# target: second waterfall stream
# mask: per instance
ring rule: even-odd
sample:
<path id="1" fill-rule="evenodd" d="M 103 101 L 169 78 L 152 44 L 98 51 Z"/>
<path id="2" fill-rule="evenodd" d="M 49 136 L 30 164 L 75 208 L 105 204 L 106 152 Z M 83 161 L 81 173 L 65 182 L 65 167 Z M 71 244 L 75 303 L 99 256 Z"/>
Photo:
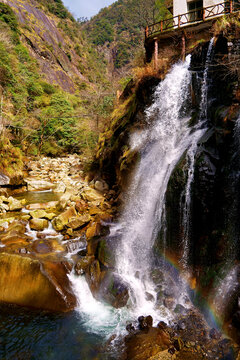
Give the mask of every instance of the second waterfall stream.
<path id="1" fill-rule="evenodd" d="M 137 131 L 131 136 L 130 143 L 131 150 L 140 152 L 140 159 L 135 169 L 130 186 L 125 196 L 125 207 L 118 223 L 112 226 L 110 236 L 117 236 L 117 240 L 115 273 L 128 287 L 130 296 L 127 308 L 115 309 L 100 303 L 93 298 L 84 280 L 71 275 L 71 279 L 79 301 L 79 310 L 86 318 L 86 325 L 96 330 L 103 329 L 107 334 L 109 326 L 109 333 L 117 328 L 123 328 L 127 319 L 134 319 L 141 315 L 152 315 L 155 321 L 160 319 L 167 321 L 171 319 L 171 313 L 167 308 L 158 304 L 158 289 L 152 278 L 154 263 L 153 247 L 159 233 L 164 231 L 165 199 L 168 183 L 172 172 L 183 155 L 187 154 L 186 185 L 184 197 L 183 221 L 185 228 L 181 245 L 183 267 L 187 271 L 188 261 L 188 252 L 189 213 L 191 185 L 194 177 L 194 161 L 199 141 L 206 130 L 205 120 L 202 116 L 191 128 L 189 122 L 191 115 L 191 98 L 190 89 L 192 73 L 189 69 L 191 57 L 187 56 L 185 62 L 181 61 L 174 65 L 163 81 L 156 87 L 152 105 L 145 110 L 146 120 L 145 129 Z M 180 287 L 175 286 L 174 295 L 180 305 L 186 298 L 186 292 L 184 286 Z M 206 79 L 204 79 L 201 92 L 206 92 Z"/>

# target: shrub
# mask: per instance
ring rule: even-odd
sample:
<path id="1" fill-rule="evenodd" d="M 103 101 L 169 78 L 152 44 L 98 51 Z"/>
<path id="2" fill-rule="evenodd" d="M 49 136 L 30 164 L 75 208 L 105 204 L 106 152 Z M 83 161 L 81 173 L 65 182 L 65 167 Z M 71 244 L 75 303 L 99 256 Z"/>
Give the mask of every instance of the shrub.
<path id="1" fill-rule="evenodd" d="M 41 96 L 43 93 L 43 89 L 40 83 L 36 82 L 32 81 L 34 82 L 30 82 L 27 87 L 28 94 L 32 97 Z"/>
<path id="2" fill-rule="evenodd" d="M 43 82 L 42 80 L 41 85 L 43 90 L 46 94 L 51 95 L 55 93 L 56 91 L 56 90 L 55 86 L 46 82 Z"/>
<path id="3" fill-rule="evenodd" d="M 4 87 L 11 85 L 14 85 L 16 82 L 15 76 L 14 76 L 10 67 L 10 66 L 2 64 L 0 64 L 0 84 L 3 88 Z"/>
<path id="4" fill-rule="evenodd" d="M 31 62 L 31 59 L 27 50 L 22 44 L 18 44 L 15 48 L 15 50 L 17 54 L 19 61 L 23 63 L 24 62 Z"/>
<path id="5" fill-rule="evenodd" d="M 11 7 L 6 4 L 2 3 L 0 3 L 0 20 L 3 21 L 8 24 L 13 31 L 18 32 L 18 23 L 15 15 Z"/>

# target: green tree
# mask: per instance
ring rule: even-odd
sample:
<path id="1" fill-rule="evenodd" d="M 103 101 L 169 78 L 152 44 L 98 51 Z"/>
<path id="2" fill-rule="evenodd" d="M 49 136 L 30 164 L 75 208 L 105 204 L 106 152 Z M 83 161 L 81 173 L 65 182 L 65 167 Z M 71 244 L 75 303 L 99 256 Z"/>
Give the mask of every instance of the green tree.
<path id="1" fill-rule="evenodd" d="M 41 111 L 41 115 L 39 117 L 40 125 L 38 131 L 38 140 L 39 151 L 41 151 L 45 142 L 54 142 L 56 146 L 60 147 L 64 151 L 71 152 L 72 148 L 77 146 L 78 142 L 77 138 L 78 132 L 76 126 L 76 120 L 74 117 L 74 110 L 72 106 L 65 97 L 63 93 L 57 93 L 52 96 L 50 105 Z"/>

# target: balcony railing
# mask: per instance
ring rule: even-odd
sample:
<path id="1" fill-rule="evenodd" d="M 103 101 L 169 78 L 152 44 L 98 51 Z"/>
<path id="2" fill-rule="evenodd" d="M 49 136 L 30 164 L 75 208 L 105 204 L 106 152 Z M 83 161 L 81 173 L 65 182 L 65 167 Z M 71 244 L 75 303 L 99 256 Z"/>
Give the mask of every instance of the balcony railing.
<path id="1" fill-rule="evenodd" d="M 145 29 L 145 37 L 148 38 L 154 35 L 186 26 L 193 23 L 203 22 L 206 20 L 211 19 L 218 16 L 235 12 L 240 10 L 240 5 L 239 1 L 229 0 L 231 1 L 227 1 L 214 5 L 203 8 L 195 9 L 183 14 L 167 19 L 161 21 L 148 26 Z"/>

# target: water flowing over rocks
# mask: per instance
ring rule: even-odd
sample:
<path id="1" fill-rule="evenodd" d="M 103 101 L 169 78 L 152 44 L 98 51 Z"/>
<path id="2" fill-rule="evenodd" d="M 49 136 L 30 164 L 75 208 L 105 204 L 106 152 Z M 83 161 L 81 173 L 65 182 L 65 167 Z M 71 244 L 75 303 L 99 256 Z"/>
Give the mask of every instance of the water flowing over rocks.
<path id="1" fill-rule="evenodd" d="M 65 311 L 73 309 L 75 305 L 75 298 L 71 290 L 66 274 L 66 270 L 69 270 L 69 265 L 61 262 L 56 263 L 50 262 L 42 262 L 36 259 L 22 255 L 4 253 L 0 253 L 0 273 L 1 271 L 0 284 L 1 292 L 0 297 L 0 301 L 8 303 L 12 303 L 24 306 L 28 306 L 57 311 Z"/>
<path id="2" fill-rule="evenodd" d="M 13 192 L 9 197 L 10 191 L 0 197 L 0 243 L 1 289 L 5 289 L 0 296 L 0 301 L 58 311 L 65 311 L 70 310 L 75 306 L 76 302 L 68 276 L 73 267 L 76 274 L 81 275 L 85 273 L 91 287 L 97 290 L 107 270 L 102 271 L 102 267 L 107 265 L 104 260 L 104 247 L 98 252 L 98 245 L 101 241 L 101 236 L 108 234 L 107 225 L 112 219 L 111 207 L 105 197 L 108 187 L 106 183 L 98 178 L 90 184 L 84 179 L 80 161 L 77 155 L 64 158 L 54 159 L 45 158 L 28 162 L 27 192 Z M 37 302 L 35 298 L 37 292 L 41 294 Z M 99 253 L 102 260 L 101 267 L 98 258 Z M 17 292 L 18 282 L 21 288 Z"/>

